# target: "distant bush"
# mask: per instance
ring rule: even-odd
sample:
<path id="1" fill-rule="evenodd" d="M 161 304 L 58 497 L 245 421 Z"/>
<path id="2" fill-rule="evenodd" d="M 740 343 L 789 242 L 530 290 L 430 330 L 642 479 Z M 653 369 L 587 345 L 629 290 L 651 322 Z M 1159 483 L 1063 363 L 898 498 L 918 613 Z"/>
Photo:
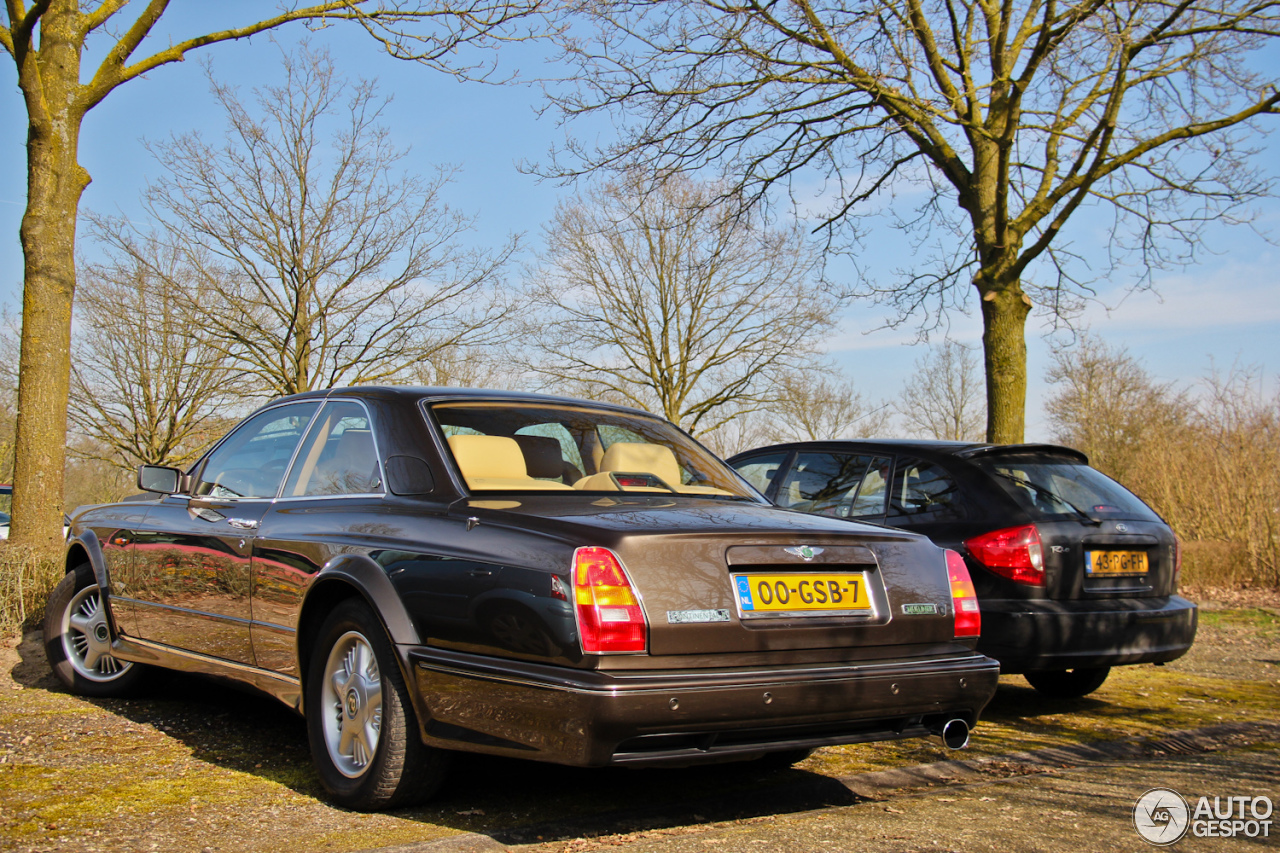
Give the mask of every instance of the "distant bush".
<path id="1" fill-rule="evenodd" d="M 1225 373 L 1215 372 L 1199 386 L 1181 389 L 1157 382 L 1125 351 L 1086 337 L 1074 347 L 1056 350 L 1048 379 L 1059 388 L 1046 406 L 1057 440 L 1088 453 L 1092 464 L 1136 492 L 1171 524 L 1183 544 L 1184 583 L 1196 586 L 1260 586 L 1280 588 L 1280 414 L 1280 400 L 1264 395 L 1256 371 L 1235 368 Z"/>
<path id="2" fill-rule="evenodd" d="M 45 602 L 50 591 L 63 576 L 65 567 L 59 559 L 46 553 L 42 554 L 6 542 L 0 544 L 0 634 L 7 634 L 36 624 L 43 618 Z"/>

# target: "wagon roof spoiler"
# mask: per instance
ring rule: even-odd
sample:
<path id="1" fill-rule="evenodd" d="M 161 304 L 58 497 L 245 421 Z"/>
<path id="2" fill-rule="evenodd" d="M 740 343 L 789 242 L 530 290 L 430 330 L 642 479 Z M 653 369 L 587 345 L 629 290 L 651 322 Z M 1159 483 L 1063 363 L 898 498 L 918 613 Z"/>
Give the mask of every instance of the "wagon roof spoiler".
<path id="1" fill-rule="evenodd" d="M 982 445 L 971 446 L 957 452 L 953 455 L 963 458 L 968 458 L 1029 453 L 1045 453 L 1057 456 L 1065 456 L 1086 465 L 1090 464 L 1087 455 L 1080 451 L 1065 446 L 1037 443 L 1026 444 Z"/>

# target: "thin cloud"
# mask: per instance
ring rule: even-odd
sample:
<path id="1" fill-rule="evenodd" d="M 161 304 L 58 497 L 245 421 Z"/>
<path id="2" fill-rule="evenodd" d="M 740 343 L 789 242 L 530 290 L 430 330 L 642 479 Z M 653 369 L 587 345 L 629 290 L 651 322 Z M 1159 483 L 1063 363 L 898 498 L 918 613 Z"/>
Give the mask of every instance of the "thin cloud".
<path id="1" fill-rule="evenodd" d="M 1203 330 L 1280 322 L 1280 276 L 1273 258 L 1268 253 L 1251 263 L 1229 262 L 1214 270 L 1193 274 L 1172 275 L 1159 280 L 1154 290 L 1128 294 L 1110 306 L 1095 304 L 1086 309 L 1085 320 L 1090 327 L 1137 330 Z"/>

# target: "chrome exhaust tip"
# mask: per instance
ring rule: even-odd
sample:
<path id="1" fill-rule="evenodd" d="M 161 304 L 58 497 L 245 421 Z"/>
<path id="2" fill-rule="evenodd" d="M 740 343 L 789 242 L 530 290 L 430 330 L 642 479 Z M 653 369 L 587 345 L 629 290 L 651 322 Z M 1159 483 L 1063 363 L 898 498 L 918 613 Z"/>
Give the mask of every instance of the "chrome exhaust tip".
<path id="1" fill-rule="evenodd" d="M 957 719 L 948 720 L 938 732 L 945 746 L 950 749 L 961 749 L 968 746 L 970 738 L 970 727 L 963 719 Z"/>

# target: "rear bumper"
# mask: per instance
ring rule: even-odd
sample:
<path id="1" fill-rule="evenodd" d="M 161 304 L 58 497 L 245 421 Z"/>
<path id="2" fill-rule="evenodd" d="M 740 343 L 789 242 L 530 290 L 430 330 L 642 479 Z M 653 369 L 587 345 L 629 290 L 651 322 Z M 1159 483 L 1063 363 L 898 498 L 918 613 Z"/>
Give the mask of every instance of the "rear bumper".
<path id="1" fill-rule="evenodd" d="M 994 693 L 999 673 L 997 662 L 968 650 L 947 655 L 859 664 L 796 666 L 742 670 L 681 670 L 615 673 L 554 667 L 422 647 L 400 649 L 411 673 L 425 742 L 439 747 L 494 753 L 580 766 L 619 764 L 689 764 L 760 755 L 771 751 L 927 735 L 947 720 L 959 718 L 972 726 Z"/>
<path id="2" fill-rule="evenodd" d="M 982 600 L 982 634 L 977 650 L 998 660 L 1004 673 L 1166 662 L 1182 656 L 1192 645 L 1197 627 L 1197 606 L 1176 594 L 1170 597 L 1071 601 Z"/>

